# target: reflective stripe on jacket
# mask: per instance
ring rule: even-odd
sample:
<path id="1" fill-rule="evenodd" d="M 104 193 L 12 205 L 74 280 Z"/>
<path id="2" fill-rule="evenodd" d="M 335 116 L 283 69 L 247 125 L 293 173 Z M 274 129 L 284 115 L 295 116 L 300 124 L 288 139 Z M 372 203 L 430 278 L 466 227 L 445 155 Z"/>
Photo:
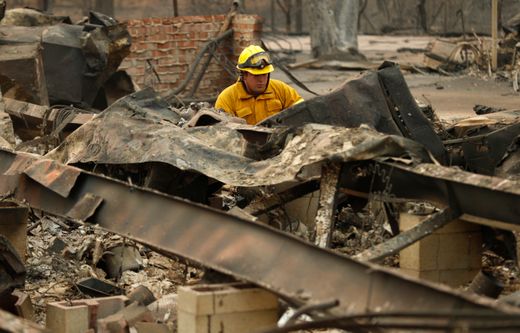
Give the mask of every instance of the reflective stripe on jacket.
<path id="1" fill-rule="evenodd" d="M 266 118 L 279 112 L 295 104 L 303 101 L 302 97 L 298 94 L 296 90 L 283 82 L 275 79 L 270 79 L 266 91 L 256 97 L 247 93 L 243 86 L 242 82 L 239 81 L 223 90 L 216 100 L 215 109 L 221 109 L 233 115 L 244 119 L 250 124 L 254 125 Z"/>

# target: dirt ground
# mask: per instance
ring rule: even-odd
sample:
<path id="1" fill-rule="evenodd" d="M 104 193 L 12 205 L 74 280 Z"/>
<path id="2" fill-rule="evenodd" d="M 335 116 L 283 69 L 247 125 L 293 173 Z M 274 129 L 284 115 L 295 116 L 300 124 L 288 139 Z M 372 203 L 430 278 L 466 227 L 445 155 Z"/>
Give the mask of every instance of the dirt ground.
<path id="1" fill-rule="evenodd" d="M 417 100 L 432 105 L 440 118 L 447 119 L 474 116 L 473 108 L 476 104 L 508 109 L 518 109 L 519 99 L 520 94 L 514 91 L 511 82 L 499 74 L 490 76 L 486 73 L 469 71 L 468 73 L 447 76 L 432 72 L 425 74 L 403 70 L 405 78 L 412 93 Z M 410 66 L 423 67 L 423 51 L 436 37 L 430 36 L 359 36 L 359 50 L 366 56 L 368 61 L 376 67 L 385 60 L 396 62 L 406 67 Z M 298 68 L 293 70 L 293 74 L 310 88 L 320 94 L 327 93 L 346 80 L 356 77 L 364 70 L 313 69 Z M 269 36 L 267 45 L 273 50 L 291 50 L 295 53 L 291 55 L 298 62 L 311 59 L 310 52 L 310 37 Z M 289 83 L 297 89 L 303 97 L 307 99 L 313 96 L 309 93 L 304 91 L 292 83 L 284 73 L 279 70 L 274 73 L 273 77 Z"/>

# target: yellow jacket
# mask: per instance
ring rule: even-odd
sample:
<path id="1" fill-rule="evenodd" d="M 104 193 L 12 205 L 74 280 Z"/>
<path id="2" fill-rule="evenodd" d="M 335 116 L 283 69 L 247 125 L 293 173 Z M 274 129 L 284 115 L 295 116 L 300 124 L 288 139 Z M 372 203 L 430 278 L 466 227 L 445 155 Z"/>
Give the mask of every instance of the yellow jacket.
<path id="1" fill-rule="evenodd" d="M 298 94 L 296 90 L 283 82 L 275 79 L 270 79 L 266 91 L 256 97 L 247 93 L 241 81 L 239 81 L 223 90 L 218 97 L 214 108 L 221 109 L 235 116 L 245 119 L 248 124 L 256 124 L 262 120 L 279 112 L 293 105 L 303 101 L 302 97 Z"/>

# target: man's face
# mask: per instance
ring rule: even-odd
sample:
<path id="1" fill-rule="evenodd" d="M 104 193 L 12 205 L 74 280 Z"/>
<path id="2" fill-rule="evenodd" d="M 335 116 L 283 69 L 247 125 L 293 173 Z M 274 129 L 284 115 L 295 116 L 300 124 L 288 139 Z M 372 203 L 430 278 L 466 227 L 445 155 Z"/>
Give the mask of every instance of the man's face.
<path id="1" fill-rule="evenodd" d="M 256 94 L 260 94 L 262 93 L 266 90 L 268 82 L 268 78 L 269 74 L 254 75 L 248 72 L 244 72 L 243 79 L 246 86 L 250 93 Z"/>

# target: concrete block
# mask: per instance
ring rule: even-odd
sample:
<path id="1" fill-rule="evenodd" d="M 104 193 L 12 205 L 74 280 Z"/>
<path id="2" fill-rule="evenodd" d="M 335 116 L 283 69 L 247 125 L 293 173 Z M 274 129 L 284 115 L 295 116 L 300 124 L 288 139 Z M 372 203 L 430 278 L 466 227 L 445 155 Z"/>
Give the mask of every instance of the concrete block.
<path id="1" fill-rule="evenodd" d="M 229 333 L 247 332 L 264 327 L 270 327 L 276 325 L 278 310 L 278 301 L 276 296 L 260 288 L 240 283 L 207 285 L 183 287 L 179 288 L 178 295 L 178 331 L 185 333 L 211 333 L 224 332 Z"/>
<path id="2" fill-rule="evenodd" d="M 67 305 L 66 302 L 56 302 L 47 304 L 46 326 L 52 333 L 75 333 L 86 332 L 89 328 L 89 310 L 87 305 Z"/>
<path id="3" fill-rule="evenodd" d="M 135 302 L 116 313 L 106 317 L 97 321 L 97 332 L 107 332 L 114 333 L 119 332 L 123 333 L 127 332 L 127 328 L 132 326 L 139 322 L 153 322 L 154 320 L 153 316 L 151 312 L 147 307 L 140 305 L 136 302 Z"/>
<path id="4" fill-rule="evenodd" d="M 240 312 L 215 314 L 213 315 L 201 315 L 199 316 L 179 310 L 178 315 L 178 324 L 177 331 L 184 333 L 217 333 L 221 332 L 232 333 L 236 333 L 251 332 L 257 330 L 265 329 L 276 325 L 278 317 L 278 309 L 266 310 Z"/>
<path id="5" fill-rule="evenodd" d="M 178 309 L 177 316 L 177 332 L 181 333 L 207 333 L 211 332 L 210 329 L 210 315 L 194 315 L 193 313 L 189 313 Z"/>
<path id="6" fill-rule="evenodd" d="M 418 270 L 403 268 L 399 270 L 405 274 L 414 278 L 426 280 L 434 282 L 438 282 L 440 278 L 440 272 L 437 270 L 421 270 L 423 271 Z"/>
<path id="7" fill-rule="evenodd" d="M 199 285 L 201 286 L 188 287 L 179 287 L 178 292 L 178 303 L 177 305 L 179 310 L 187 313 L 201 315 L 214 314 L 214 292 L 220 289 L 218 288 L 224 289 L 224 287 L 219 287 L 219 285 L 212 286 L 208 285 Z"/>
<path id="8" fill-rule="evenodd" d="M 135 324 L 135 328 L 137 332 L 138 333 L 172 333 L 173 329 L 169 327 L 165 324 L 153 323 L 144 322 L 140 322 Z"/>
<path id="9" fill-rule="evenodd" d="M 405 212 L 401 212 L 399 216 L 399 226 L 401 231 L 405 231 L 410 229 L 414 227 L 422 221 L 428 217 L 429 216 L 412 214 Z"/>
<path id="10" fill-rule="evenodd" d="M 246 284 L 240 283 L 224 284 L 204 285 L 180 287 L 178 294 L 178 304 L 179 310 L 198 315 L 238 312 L 242 312 L 277 308 L 278 304 L 278 300 L 275 295 L 263 289 Z"/>
<path id="11" fill-rule="evenodd" d="M 223 313 L 244 312 L 251 311 L 277 309 L 278 303 L 278 298 L 273 294 L 263 289 L 242 284 L 231 285 L 229 290 L 225 289 L 216 291 L 214 295 L 214 313 L 218 314 Z"/>
<path id="12" fill-rule="evenodd" d="M 466 232 L 461 233 L 456 233 L 439 235 L 439 243 L 438 268 L 442 270 L 459 269 L 480 269 L 481 265 L 481 250 L 476 250 L 482 246 L 482 236 L 480 232 Z"/>
<path id="13" fill-rule="evenodd" d="M 125 295 L 118 296 L 111 296 L 109 297 L 95 298 L 91 300 L 98 303 L 97 308 L 97 313 L 96 320 L 102 319 L 119 311 L 124 308 L 128 299 Z"/>
<path id="14" fill-rule="evenodd" d="M 278 315 L 277 309 L 269 310 L 253 311 L 236 313 L 223 313 L 210 316 L 209 321 L 210 329 L 208 333 L 216 333 L 221 332 L 238 333 L 258 331 L 276 326 Z"/>
<path id="15" fill-rule="evenodd" d="M 480 232 L 482 227 L 478 224 L 468 222 L 461 220 L 454 220 L 443 227 L 436 231 L 436 233 L 440 234 L 449 233 L 457 233 L 476 232 Z"/>
<path id="16" fill-rule="evenodd" d="M 415 243 L 404 249 L 400 253 L 400 267 L 417 270 L 432 270 L 438 268 L 438 257 L 440 240 L 438 235 L 433 234 Z"/>
<path id="17" fill-rule="evenodd" d="M 65 309 L 69 309 L 77 307 L 86 309 L 87 320 L 86 318 L 87 328 L 96 328 L 98 319 L 102 319 L 119 311 L 124 308 L 128 298 L 125 296 L 112 296 L 110 297 L 103 297 L 90 299 L 74 300 L 69 302 L 67 301 L 56 302 L 48 304 L 47 311 L 51 309 L 53 317 L 57 316 L 66 317 L 74 310 L 65 311 Z M 47 323 L 49 323 L 49 315 L 47 315 Z M 58 322 L 63 319 L 57 319 Z M 58 311 L 54 308 L 61 309 Z M 73 331 L 65 331 L 69 333 Z M 53 322 L 57 320 L 52 319 Z"/>
<path id="18" fill-rule="evenodd" d="M 439 230 L 431 234 L 400 252 L 400 266 L 403 272 L 412 276 L 457 287 L 470 281 L 479 271 L 481 267 L 481 255 L 482 237 L 480 226 L 463 221 L 455 220 Z M 428 217 L 406 213 L 401 213 L 400 222 L 400 230 L 408 230 Z"/>

